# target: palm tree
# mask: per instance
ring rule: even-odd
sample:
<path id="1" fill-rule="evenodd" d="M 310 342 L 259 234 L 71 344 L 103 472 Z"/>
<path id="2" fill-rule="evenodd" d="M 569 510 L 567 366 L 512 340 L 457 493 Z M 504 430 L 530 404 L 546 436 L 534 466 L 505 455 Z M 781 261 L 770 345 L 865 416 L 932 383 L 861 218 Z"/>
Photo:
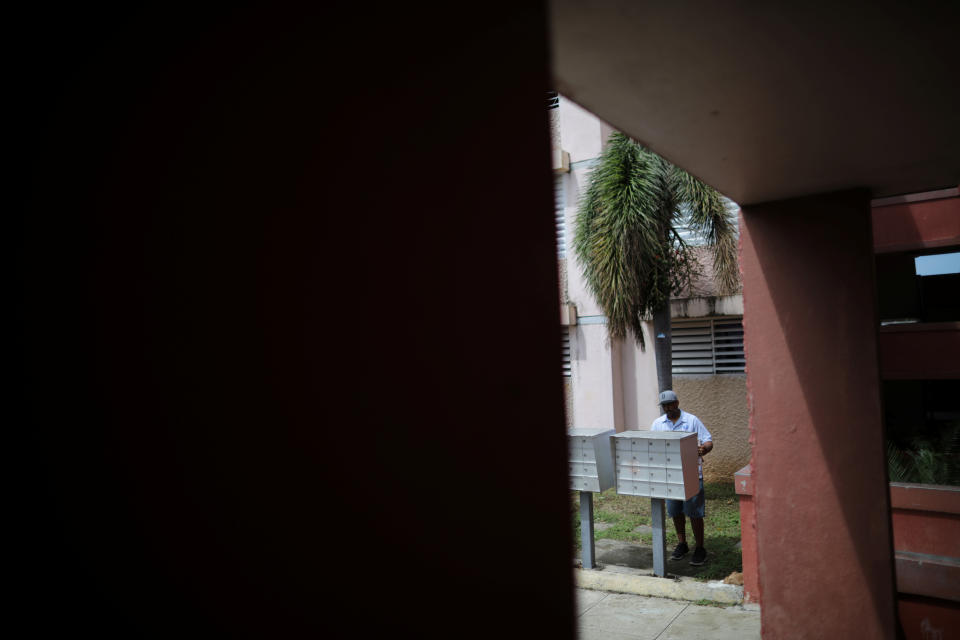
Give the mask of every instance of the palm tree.
<path id="1" fill-rule="evenodd" d="M 575 221 L 574 247 L 588 286 L 608 318 L 608 331 L 611 339 L 624 339 L 630 331 L 641 349 L 645 348 L 641 322 L 653 318 L 659 391 L 672 388 L 670 313 L 670 295 L 684 290 L 702 269 L 692 248 L 681 237 L 678 227 L 682 219 L 703 236 L 712 250 L 715 279 L 719 293 L 732 293 L 739 288 L 736 232 L 732 213 L 718 192 L 619 132 L 614 132 L 592 173 Z"/>

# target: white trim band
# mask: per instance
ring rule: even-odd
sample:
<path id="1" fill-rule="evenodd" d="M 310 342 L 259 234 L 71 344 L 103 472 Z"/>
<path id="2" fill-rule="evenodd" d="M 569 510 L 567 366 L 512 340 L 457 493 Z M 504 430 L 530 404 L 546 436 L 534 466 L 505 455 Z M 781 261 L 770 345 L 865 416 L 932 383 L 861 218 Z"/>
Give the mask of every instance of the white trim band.
<path id="1" fill-rule="evenodd" d="M 909 194 L 880 198 L 871 200 L 871 207 L 877 207 L 916 202 L 960 196 L 960 187 L 954 187 L 945 189 Z"/>

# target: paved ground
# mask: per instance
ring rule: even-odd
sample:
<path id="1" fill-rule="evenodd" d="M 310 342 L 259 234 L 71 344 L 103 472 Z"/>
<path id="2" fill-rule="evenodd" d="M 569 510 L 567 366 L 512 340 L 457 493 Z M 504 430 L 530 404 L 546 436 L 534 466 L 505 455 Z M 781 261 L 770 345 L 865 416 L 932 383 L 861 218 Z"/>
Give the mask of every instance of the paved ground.
<path id="1" fill-rule="evenodd" d="M 600 539 L 595 541 L 595 552 L 597 562 L 607 565 L 616 565 L 653 571 L 653 547 L 638 543 L 608 539 Z M 668 562 L 668 572 L 673 566 L 673 562 Z"/>
<path id="2" fill-rule="evenodd" d="M 581 640 L 750 640 L 760 638 L 760 612 L 758 607 L 737 605 L 726 607 L 702 606 L 678 600 L 583 589 L 576 589 L 578 635 Z"/>
<path id="3" fill-rule="evenodd" d="M 718 580 L 703 580 L 688 576 L 677 575 L 672 572 L 678 567 L 677 562 L 669 561 L 667 567 L 668 575 L 667 579 L 655 577 L 652 568 L 653 560 L 651 547 L 639 543 L 606 539 L 600 539 L 595 544 L 597 564 L 592 570 L 584 570 L 579 559 L 574 560 L 576 585 L 581 588 L 694 602 L 708 600 L 716 604 L 732 605 L 741 603 L 744 598 L 743 587 L 737 584 L 727 584 Z M 680 568 L 686 568 L 684 559 Z"/>

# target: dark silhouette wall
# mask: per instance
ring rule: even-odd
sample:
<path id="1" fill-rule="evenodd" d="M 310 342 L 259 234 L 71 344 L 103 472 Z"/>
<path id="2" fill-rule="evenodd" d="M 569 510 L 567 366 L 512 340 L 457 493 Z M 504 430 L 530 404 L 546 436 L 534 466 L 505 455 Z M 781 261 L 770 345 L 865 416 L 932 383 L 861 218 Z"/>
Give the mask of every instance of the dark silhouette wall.
<path id="1" fill-rule="evenodd" d="M 22 36 L 16 75 L 19 174 L 10 256 L 15 256 L 17 412 L 7 427 L 16 434 L 18 537 L 17 607 L 37 636 L 90 629 L 100 637 L 292 637 L 323 634 L 361 637 L 572 637 L 572 539 L 570 535 L 547 115 L 548 63 L 544 6 L 489 3 L 453 13 L 367 5 L 349 10 L 170 8 L 80 9 L 17 16 L 12 23 Z"/>

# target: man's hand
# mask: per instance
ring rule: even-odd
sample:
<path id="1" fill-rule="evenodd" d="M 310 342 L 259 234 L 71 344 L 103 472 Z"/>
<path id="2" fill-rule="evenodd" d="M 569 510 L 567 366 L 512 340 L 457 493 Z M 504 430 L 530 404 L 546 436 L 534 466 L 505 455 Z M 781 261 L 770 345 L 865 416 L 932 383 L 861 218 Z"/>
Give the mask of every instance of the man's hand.
<path id="1" fill-rule="evenodd" d="M 698 447 L 698 455 L 701 457 L 708 453 L 712 450 L 713 446 L 712 441 L 707 441 Z"/>

